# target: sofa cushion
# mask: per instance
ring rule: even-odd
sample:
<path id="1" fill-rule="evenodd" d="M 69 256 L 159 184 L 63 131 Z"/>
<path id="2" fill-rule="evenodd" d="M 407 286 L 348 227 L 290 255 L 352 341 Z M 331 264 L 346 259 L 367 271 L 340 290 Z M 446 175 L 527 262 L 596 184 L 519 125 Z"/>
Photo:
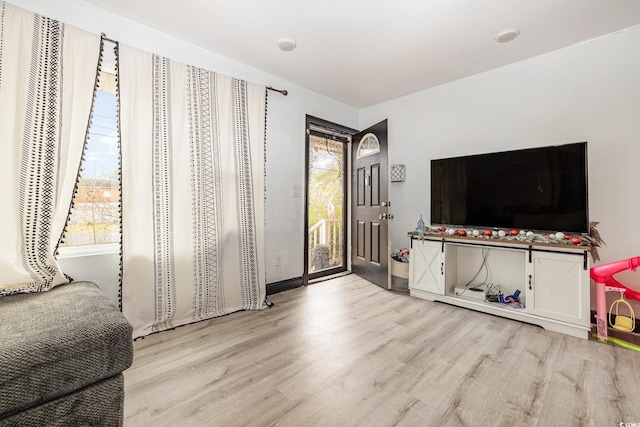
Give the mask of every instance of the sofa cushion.
<path id="1" fill-rule="evenodd" d="M 124 379 L 122 374 L 115 376 L 91 385 L 73 393 L 22 411 L 5 418 L 0 418 L 0 427 L 32 426 L 61 427 L 96 426 L 123 426 Z"/>
<path id="2" fill-rule="evenodd" d="M 46 292 L 14 295 L 0 298 L 0 397 L 0 419 L 23 410 L 60 397 L 120 373 L 131 365 L 133 356 L 132 327 L 116 307 L 100 290 L 95 284 L 88 282 L 77 282 L 56 287 Z"/>

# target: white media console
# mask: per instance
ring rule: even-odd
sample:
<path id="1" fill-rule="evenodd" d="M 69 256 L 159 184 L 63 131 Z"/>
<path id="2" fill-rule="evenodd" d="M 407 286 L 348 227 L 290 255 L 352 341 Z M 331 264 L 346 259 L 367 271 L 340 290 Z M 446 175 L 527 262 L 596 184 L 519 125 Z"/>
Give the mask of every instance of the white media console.
<path id="1" fill-rule="evenodd" d="M 547 243 L 534 243 L 506 240 L 424 234 L 421 240 L 416 233 L 409 233 L 412 248 L 410 255 L 409 286 L 411 296 L 432 301 L 439 301 L 541 326 L 548 330 L 586 339 L 590 331 L 590 283 L 589 270 L 590 266 L 589 247 Z M 474 295 L 455 295 L 480 271 L 469 287 L 482 282 L 490 283 L 501 288 L 501 292 L 506 296 L 520 290 L 520 299 L 524 308 L 511 308 L 499 303 L 487 302 Z M 480 269 L 486 258 L 486 269 Z"/>

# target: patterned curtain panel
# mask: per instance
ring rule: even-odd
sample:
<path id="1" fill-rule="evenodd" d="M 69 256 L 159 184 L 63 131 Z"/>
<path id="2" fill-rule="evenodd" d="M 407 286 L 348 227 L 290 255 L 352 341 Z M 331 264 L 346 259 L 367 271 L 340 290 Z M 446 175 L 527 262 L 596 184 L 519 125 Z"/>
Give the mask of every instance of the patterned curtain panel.
<path id="1" fill-rule="evenodd" d="M 43 291 L 68 281 L 55 260 L 55 252 L 68 215 L 85 139 L 91 106 L 100 46 L 100 37 L 4 3 L 0 2 L 0 218 L 2 222 L 2 238 L 0 242 L 0 295 Z"/>
<path id="2" fill-rule="evenodd" d="M 241 310 L 262 308 L 265 297 L 264 238 L 264 151 L 265 87 L 172 61 L 125 46 L 120 46 L 120 82 L 123 162 L 122 166 L 123 198 L 123 312 L 133 325 L 136 337 Z"/>

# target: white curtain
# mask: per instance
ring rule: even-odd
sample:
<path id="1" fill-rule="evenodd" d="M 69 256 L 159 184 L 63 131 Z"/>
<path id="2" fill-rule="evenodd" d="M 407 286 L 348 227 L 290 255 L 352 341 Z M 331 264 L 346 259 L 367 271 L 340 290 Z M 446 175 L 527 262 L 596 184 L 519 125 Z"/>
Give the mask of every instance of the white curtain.
<path id="1" fill-rule="evenodd" d="M 265 297 L 264 236 L 264 147 L 265 87 L 176 62 L 121 45 L 119 65 L 121 94 L 123 211 L 123 313 L 133 325 L 136 337 L 240 310 L 262 308 Z"/>
<path id="2" fill-rule="evenodd" d="M 55 258 L 55 251 L 66 222 L 81 158 L 91 106 L 100 47 L 100 37 L 8 4 L 0 2 L 0 220 L 2 224 L 2 237 L 0 241 L 0 296 L 5 295 L 48 290 L 67 281 Z"/>

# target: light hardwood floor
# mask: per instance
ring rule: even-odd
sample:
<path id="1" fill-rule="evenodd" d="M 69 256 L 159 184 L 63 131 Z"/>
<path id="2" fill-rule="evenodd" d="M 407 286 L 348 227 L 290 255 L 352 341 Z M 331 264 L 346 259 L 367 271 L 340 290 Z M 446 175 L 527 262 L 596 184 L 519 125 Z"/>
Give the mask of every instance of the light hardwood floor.
<path id="1" fill-rule="evenodd" d="M 260 311 L 242 312 L 150 336 L 135 343 L 134 365 L 125 372 L 125 426 L 457 426 L 618 426 L 620 422 L 640 424 L 640 353 L 609 344 L 569 337 L 518 322 L 443 304 L 414 299 L 407 294 L 387 291 L 353 275 L 270 296 L 276 307 Z"/>

